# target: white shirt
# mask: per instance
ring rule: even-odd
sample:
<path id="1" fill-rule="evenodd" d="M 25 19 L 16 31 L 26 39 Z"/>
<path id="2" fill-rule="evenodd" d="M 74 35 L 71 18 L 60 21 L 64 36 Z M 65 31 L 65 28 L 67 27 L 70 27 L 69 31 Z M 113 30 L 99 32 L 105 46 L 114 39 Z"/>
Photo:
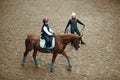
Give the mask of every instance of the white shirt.
<path id="1" fill-rule="evenodd" d="M 49 32 L 46 26 L 44 26 L 43 29 L 47 34 L 51 36 L 52 34 L 53 36 L 53 32 L 50 27 L 49 30 L 50 30 Z"/>

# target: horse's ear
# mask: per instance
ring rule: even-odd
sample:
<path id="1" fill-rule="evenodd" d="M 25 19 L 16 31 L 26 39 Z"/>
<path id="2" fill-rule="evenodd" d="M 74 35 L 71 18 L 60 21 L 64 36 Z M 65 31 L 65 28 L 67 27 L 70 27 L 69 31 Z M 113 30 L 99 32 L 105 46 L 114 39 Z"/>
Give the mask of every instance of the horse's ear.
<path id="1" fill-rule="evenodd" d="M 80 40 L 83 36 L 83 34 L 79 36 L 79 38 Z"/>

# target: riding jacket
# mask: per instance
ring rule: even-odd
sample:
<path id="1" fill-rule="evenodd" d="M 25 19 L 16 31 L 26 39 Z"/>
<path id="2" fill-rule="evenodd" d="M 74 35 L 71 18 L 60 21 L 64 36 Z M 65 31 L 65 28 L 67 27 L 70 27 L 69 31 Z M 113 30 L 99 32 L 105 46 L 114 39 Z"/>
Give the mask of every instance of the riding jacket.
<path id="1" fill-rule="evenodd" d="M 70 25 L 71 25 L 70 28 L 71 31 L 75 31 L 77 29 L 78 31 L 77 24 L 78 23 L 84 26 L 85 26 L 81 21 L 77 19 L 73 20 L 74 19 L 69 19 L 68 23 L 65 29 L 66 31 L 69 26 Z"/>
<path id="2" fill-rule="evenodd" d="M 48 24 L 44 24 L 42 27 L 42 31 L 40 32 L 42 32 L 42 36 L 48 36 L 46 35 L 50 36 L 53 35 L 53 31 L 51 29 Z"/>

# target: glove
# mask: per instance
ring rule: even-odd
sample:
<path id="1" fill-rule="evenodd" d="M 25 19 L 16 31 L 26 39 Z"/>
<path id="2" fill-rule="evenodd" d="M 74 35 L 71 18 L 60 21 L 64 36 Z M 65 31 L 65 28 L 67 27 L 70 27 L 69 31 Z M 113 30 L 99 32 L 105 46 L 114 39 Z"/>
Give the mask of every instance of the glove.
<path id="1" fill-rule="evenodd" d="M 55 35 L 55 33 L 53 33 L 53 38 Z"/>

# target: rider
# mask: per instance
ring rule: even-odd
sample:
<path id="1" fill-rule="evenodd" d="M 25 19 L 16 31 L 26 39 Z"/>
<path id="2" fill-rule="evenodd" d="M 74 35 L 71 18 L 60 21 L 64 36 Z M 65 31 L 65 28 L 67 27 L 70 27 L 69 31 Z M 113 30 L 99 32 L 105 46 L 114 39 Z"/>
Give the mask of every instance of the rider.
<path id="1" fill-rule="evenodd" d="M 77 23 L 81 24 L 81 26 L 82 24 L 84 29 L 85 25 L 86 24 L 84 24 L 79 20 L 76 18 L 76 13 L 74 12 L 73 11 L 71 19 L 69 19 L 68 23 L 65 29 L 65 33 L 67 32 L 67 28 L 68 28 L 70 24 L 71 26 L 71 28 L 70 29 L 72 34 L 76 33 L 75 32 L 80 36 L 81 35 L 80 32 L 77 27 Z M 85 44 L 85 42 L 83 42 L 82 38 L 81 40 L 81 44 Z"/>
<path id="2" fill-rule="evenodd" d="M 50 40 L 54 35 L 54 33 L 51 29 L 48 24 L 48 18 L 44 18 L 43 20 L 43 24 L 41 32 L 42 32 L 41 36 L 43 37 L 41 38 L 44 38 L 46 42 L 46 46 L 45 50 L 48 52 L 52 52 L 49 50 L 49 47 L 51 47 L 51 40 Z"/>

